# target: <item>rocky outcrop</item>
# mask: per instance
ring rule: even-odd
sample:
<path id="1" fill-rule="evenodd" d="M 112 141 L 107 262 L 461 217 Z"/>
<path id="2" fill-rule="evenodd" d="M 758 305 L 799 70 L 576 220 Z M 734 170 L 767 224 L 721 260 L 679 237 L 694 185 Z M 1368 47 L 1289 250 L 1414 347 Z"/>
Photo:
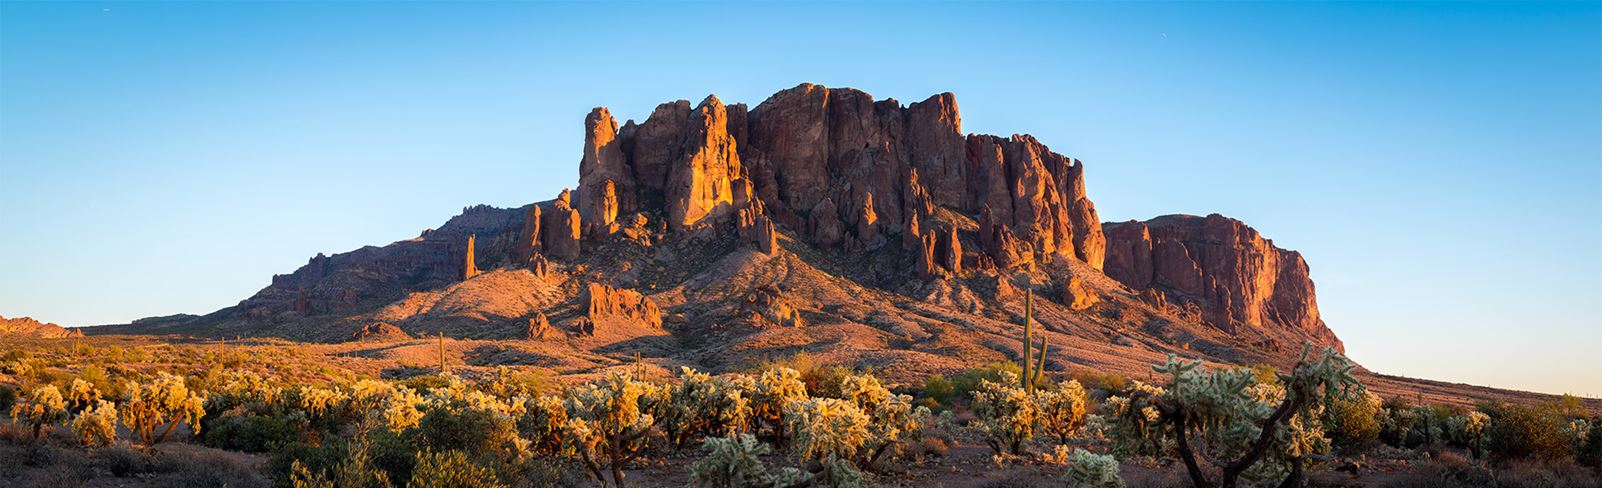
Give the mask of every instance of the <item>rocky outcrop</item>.
<path id="1" fill-rule="evenodd" d="M 1074 276 L 1061 283 L 1059 291 L 1061 302 L 1073 310 L 1083 310 L 1095 305 L 1100 302 L 1100 298 L 1096 295 L 1086 286 L 1081 278 Z"/>
<path id="2" fill-rule="evenodd" d="M 1320 318 L 1307 265 L 1299 253 L 1279 248 L 1252 228 L 1237 220 L 1214 214 L 1206 217 L 1169 215 L 1142 222 L 1134 221 L 1104 225 L 1108 237 L 1106 274 L 1135 290 L 1154 290 L 1166 295 L 1169 302 L 1195 303 L 1200 307 L 1207 322 L 1228 332 L 1242 326 L 1286 328 L 1298 332 L 1316 343 L 1340 347 L 1340 342 Z"/>
<path id="3" fill-rule="evenodd" d="M 634 208 L 635 183 L 632 169 L 626 160 L 622 145 L 618 138 L 618 129 L 615 121 L 607 109 L 598 107 L 591 111 L 585 120 L 584 148 L 580 163 L 580 174 L 577 200 L 577 209 L 585 226 L 583 232 L 587 235 L 610 235 L 615 229 L 615 222 L 620 211 L 624 209 L 630 210 Z"/>
<path id="4" fill-rule="evenodd" d="M 542 341 L 555 339 L 559 336 L 559 332 L 554 329 L 544 313 L 539 313 L 528 320 L 527 335 L 528 340 L 535 341 Z"/>
<path id="5" fill-rule="evenodd" d="M 661 328 L 663 323 L 661 312 L 655 303 L 634 290 L 616 288 L 598 283 L 587 284 L 588 302 L 586 317 L 591 324 L 599 323 L 603 319 L 618 317 L 649 325 L 655 328 Z"/>
<path id="6" fill-rule="evenodd" d="M 58 338 L 79 337 L 83 336 L 81 331 L 66 328 L 53 323 L 41 322 L 30 317 L 6 318 L 0 315 L 0 336 L 16 338 L 20 337 L 39 338 Z"/>
<path id="7" fill-rule="evenodd" d="M 929 277 L 956 275 L 962 273 L 962 247 L 958 233 L 955 227 L 945 227 L 933 231 L 922 237 L 922 242 L 918 249 L 917 264 L 918 271 L 922 276 Z"/>
<path id="8" fill-rule="evenodd" d="M 541 229 L 542 211 L 539 204 L 530 204 L 524 212 L 523 222 L 512 245 L 511 255 L 513 263 L 517 265 L 526 265 L 539 254 L 541 247 Z"/>
<path id="9" fill-rule="evenodd" d="M 412 336 L 393 324 L 385 322 L 371 322 L 366 324 L 351 335 L 350 341 L 393 341 L 410 340 Z"/>
<path id="10" fill-rule="evenodd" d="M 566 190 L 553 202 L 550 211 L 543 213 L 544 220 L 541 224 L 542 238 L 542 246 L 552 256 L 560 259 L 571 260 L 578 258 L 580 251 L 580 239 L 582 235 L 581 216 L 570 204 L 570 193 Z"/>
<path id="11" fill-rule="evenodd" d="M 705 219 L 729 214 L 733 207 L 734 193 L 731 185 L 742 173 L 741 164 L 736 147 L 736 140 L 727 132 L 728 120 L 725 106 L 714 96 L 708 96 L 690 114 L 688 122 L 684 126 L 685 136 L 681 146 L 684 151 L 670 169 L 666 190 L 668 222 L 674 228 L 683 228 Z"/>
<path id="12" fill-rule="evenodd" d="M 804 326 L 805 322 L 799 311 L 792 306 L 784 297 L 781 291 L 771 286 L 764 286 L 752 290 L 744 296 L 744 300 L 741 306 L 742 313 L 755 324 L 760 327 L 798 328 Z"/>
<path id="13" fill-rule="evenodd" d="M 754 244 L 764 254 L 772 255 L 776 253 L 777 247 L 776 232 L 772 220 L 762 212 L 759 205 L 741 209 L 738 218 L 738 233 L 742 241 Z"/>
<path id="14" fill-rule="evenodd" d="M 463 280 L 470 279 L 479 274 L 479 269 L 477 268 L 475 256 L 475 247 L 476 235 L 471 234 L 467 237 L 462 275 Z"/>

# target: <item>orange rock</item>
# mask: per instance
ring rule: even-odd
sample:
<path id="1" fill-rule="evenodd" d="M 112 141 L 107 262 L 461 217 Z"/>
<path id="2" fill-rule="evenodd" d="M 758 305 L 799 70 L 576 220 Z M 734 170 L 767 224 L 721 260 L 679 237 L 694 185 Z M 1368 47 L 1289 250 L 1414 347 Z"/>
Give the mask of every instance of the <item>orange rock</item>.
<path id="1" fill-rule="evenodd" d="M 365 325 L 351 335 L 351 341 L 390 341 L 407 340 L 412 338 L 412 336 L 393 324 L 385 322 L 372 322 Z"/>
<path id="2" fill-rule="evenodd" d="M 534 317 L 530 318 L 528 322 L 527 334 L 528 340 L 539 341 L 554 339 L 558 333 L 552 326 L 545 314 L 541 312 Z"/>
<path id="3" fill-rule="evenodd" d="M 544 222 L 541 223 L 542 234 L 541 239 L 543 248 L 550 254 L 555 257 L 568 260 L 576 259 L 580 254 L 581 220 L 580 214 L 569 205 L 569 192 L 565 189 L 560 197 L 554 202 L 550 211 L 543 213 Z"/>
<path id="4" fill-rule="evenodd" d="M 538 204 L 533 204 L 525 211 L 522 225 L 512 246 L 511 252 L 514 263 L 528 263 L 531 258 L 539 253 L 540 244 L 541 208 Z"/>
<path id="5" fill-rule="evenodd" d="M 470 279 L 479 274 L 479 271 L 476 265 L 475 254 L 475 241 L 476 235 L 470 234 L 467 239 L 463 269 L 462 278 L 464 280 Z"/>
<path id="6" fill-rule="evenodd" d="M 598 283 L 591 283 L 587 285 L 588 297 L 587 317 L 592 324 L 609 317 L 620 317 L 641 322 L 659 328 L 663 325 L 660 309 L 650 299 L 633 290 L 616 288 Z"/>
<path id="7" fill-rule="evenodd" d="M 1082 279 L 1078 277 L 1069 277 L 1067 281 L 1062 284 L 1060 290 L 1060 296 L 1062 303 L 1068 306 L 1073 310 L 1083 310 L 1092 306 L 1100 302 L 1100 297 L 1091 292 L 1084 284 Z"/>
<path id="8" fill-rule="evenodd" d="M 580 163 L 580 175 L 576 206 L 586 225 L 585 234 L 609 234 L 620 210 L 633 210 L 634 183 L 633 172 L 624 154 L 615 121 L 605 107 L 597 107 L 585 118 L 585 137 L 584 150 Z"/>
<path id="9" fill-rule="evenodd" d="M 706 218 L 729 214 L 734 202 L 734 192 L 730 185 L 742 172 L 735 141 L 727 132 L 727 115 L 725 106 L 714 96 L 709 96 L 690 113 L 682 156 L 671 165 L 666 191 L 669 225 L 676 229 L 686 227 Z"/>

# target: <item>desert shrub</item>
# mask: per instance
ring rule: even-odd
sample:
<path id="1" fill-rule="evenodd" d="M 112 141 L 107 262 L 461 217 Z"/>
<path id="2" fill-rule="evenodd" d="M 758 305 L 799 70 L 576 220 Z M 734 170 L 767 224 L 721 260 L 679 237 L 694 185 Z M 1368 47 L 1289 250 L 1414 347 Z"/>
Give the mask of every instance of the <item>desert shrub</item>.
<path id="1" fill-rule="evenodd" d="M 416 390 L 427 390 L 448 387 L 450 382 L 445 375 L 435 375 L 425 374 L 408 378 L 402 381 L 402 386 Z"/>
<path id="2" fill-rule="evenodd" d="M 70 413 L 75 415 L 85 410 L 95 406 L 102 398 L 100 393 L 93 384 L 80 378 L 74 378 L 66 396 L 67 408 Z"/>
<path id="3" fill-rule="evenodd" d="M 224 374 L 211 395 L 206 399 L 205 410 L 213 412 L 220 412 L 241 406 L 257 411 L 266 411 L 279 405 L 282 389 L 267 379 L 253 372 L 246 370 L 231 370 Z"/>
<path id="4" fill-rule="evenodd" d="M 32 428 L 32 435 L 36 440 L 40 435 L 43 427 L 57 424 L 68 418 L 67 403 L 55 386 L 51 384 L 32 389 L 24 402 L 14 404 L 10 412 L 13 421 L 24 421 Z"/>
<path id="5" fill-rule="evenodd" d="M 269 463 L 269 471 L 286 473 L 289 484 L 298 487 L 383 488 L 392 486 L 387 473 L 373 463 L 371 429 L 366 425 L 359 425 L 354 436 L 346 442 L 326 445 L 319 448 L 297 443 L 289 446 L 282 457 L 276 455 Z"/>
<path id="6" fill-rule="evenodd" d="M 1336 399 L 1331 401 L 1324 422 L 1325 429 L 1331 440 L 1337 446 L 1349 449 L 1363 449 L 1375 443 L 1379 438 L 1383 414 L 1382 401 L 1377 395 L 1366 392 L 1347 399 Z"/>
<path id="7" fill-rule="evenodd" d="M 1064 480 L 1070 488 L 1123 488 L 1125 484 L 1119 473 L 1119 463 L 1113 456 L 1096 454 L 1079 448 L 1065 458 L 1065 462 L 1070 466 L 1064 476 Z"/>
<path id="8" fill-rule="evenodd" d="M 529 372 L 517 371 L 504 366 L 500 366 L 496 368 L 494 376 L 481 386 L 482 390 L 489 394 L 502 398 L 511 398 L 519 396 L 535 397 L 553 391 L 553 386 L 551 380 L 539 372 Z"/>
<path id="9" fill-rule="evenodd" d="M 16 389 L 11 386 L 0 384 L 0 410 L 10 411 L 14 407 L 17 400 L 17 394 Z"/>
<path id="10" fill-rule="evenodd" d="M 801 370 L 800 379 L 804 384 L 809 395 L 814 397 L 841 398 L 840 386 L 847 377 L 856 373 L 851 369 L 843 366 L 831 366 L 829 367 L 820 367 Z"/>
<path id="11" fill-rule="evenodd" d="M 1493 458 L 1499 461 L 1518 459 L 1530 459 L 1553 460 L 1567 457 L 1570 449 L 1569 441 L 1562 435 L 1563 419 L 1554 412 L 1547 409 L 1520 405 L 1509 405 L 1490 412 L 1491 422 L 1487 432 L 1487 446 Z"/>
<path id="12" fill-rule="evenodd" d="M 751 417 L 753 422 L 765 424 L 769 427 L 777 444 L 783 445 L 785 440 L 785 430 L 784 413 L 786 406 L 792 403 L 805 400 L 807 396 L 806 385 L 802 382 L 800 372 L 794 369 L 780 367 L 764 370 L 758 378 L 751 396 Z"/>
<path id="13" fill-rule="evenodd" d="M 71 425 L 74 432 L 85 446 L 107 446 L 113 444 L 116 436 L 117 409 L 111 402 L 97 399 L 94 406 L 83 409 L 74 419 Z"/>
<path id="14" fill-rule="evenodd" d="M 426 451 L 417 453 L 416 466 L 406 486 L 408 488 L 487 488 L 503 486 L 494 471 L 474 463 L 464 452 L 453 450 L 441 452 Z"/>
<path id="15" fill-rule="evenodd" d="M 416 429 L 416 445 L 436 451 L 460 451 L 478 454 L 495 454 L 507 459 L 513 455 L 517 438 L 516 427 L 511 419 L 487 410 L 475 408 L 456 409 L 434 408 L 424 415 Z"/>
<path id="16" fill-rule="evenodd" d="M 737 436 L 719 437 L 708 437 L 701 446 L 707 455 L 687 468 L 693 486 L 720 488 L 740 488 L 758 486 L 794 486 L 799 484 L 805 476 L 798 470 L 787 468 L 778 473 L 769 473 L 759 457 L 770 452 L 770 447 L 759 442 L 749 434 L 741 434 Z"/>
<path id="17" fill-rule="evenodd" d="M 384 426 L 393 431 L 399 431 L 416 427 L 420 422 L 424 415 L 422 410 L 423 398 L 410 388 L 400 387 L 389 393 L 372 412 L 381 419 Z"/>
<path id="18" fill-rule="evenodd" d="M 198 433 L 200 427 L 199 420 L 204 414 L 203 401 L 199 395 L 192 393 L 184 383 L 182 378 L 161 372 L 157 378 L 146 384 L 129 382 L 126 388 L 131 396 L 120 410 L 123 423 L 147 446 L 163 441 L 180 423 L 185 423 Z M 158 435 L 155 430 L 164 423 L 168 426 Z"/>
<path id="19" fill-rule="evenodd" d="M 924 378 L 923 383 L 918 393 L 918 398 L 930 400 L 936 405 L 948 407 L 952 404 L 953 397 L 956 391 L 954 382 L 942 375 L 935 374 Z"/>
<path id="20" fill-rule="evenodd" d="M 1251 369 L 1205 369 L 1199 361 L 1184 362 L 1171 356 L 1165 365 L 1155 366 L 1153 370 L 1169 379 L 1161 394 L 1145 393 L 1124 401 L 1122 417 L 1157 415 L 1154 427 L 1167 430 L 1193 481 L 1198 486 L 1235 486 L 1242 483 L 1254 485 L 1283 482 L 1293 486 L 1305 480 L 1304 469 L 1313 456 L 1329 448 L 1320 423 L 1325 406 L 1333 399 L 1347 399 L 1362 388 L 1350 374 L 1354 366 L 1340 354 L 1327 348 L 1318 360 L 1310 360 L 1306 348 L 1288 376 L 1273 383 L 1264 383 Z M 1216 478 L 1199 467 L 1205 463 L 1219 468 Z"/>
<path id="21" fill-rule="evenodd" d="M 1578 450 L 1576 454 L 1577 461 L 1582 465 L 1594 468 L 1602 468 L 1602 417 L 1592 417 L 1590 424 L 1590 431 L 1584 443 Z"/>
<path id="22" fill-rule="evenodd" d="M 1037 392 L 1036 399 L 1040 428 L 1049 434 L 1057 436 L 1060 444 L 1066 445 L 1071 437 L 1079 434 L 1083 427 L 1088 410 L 1088 398 L 1084 389 L 1077 380 L 1070 380 L 1054 390 Z"/>
<path id="23" fill-rule="evenodd" d="M 315 426 L 325 429 L 331 429 L 346 422 L 349 396 L 341 390 L 306 386 L 285 389 L 282 394 L 282 401 L 285 407 L 301 413 Z"/>
<path id="24" fill-rule="evenodd" d="M 296 416 L 283 414 L 255 414 L 231 412 L 220 416 L 208 416 L 201 438 L 202 443 L 207 446 L 222 449 L 257 453 L 270 451 L 280 446 L 297 440 L 301 433 Z"/>
<path id="25" fill-rule="evenodd" d="M 1018 376 L 1004 370 L 996 382 L 983 378 L 973 393 L 972 409 L 976 417 L 972 425 L 985 439 L 986 443 L 998 454 L 1022 454 L 1023 443 L 1032 439 L 1039 415 L 1039 408 L 1032 396 L 1019 385 Z"/>
<path id="26" fill-rule="evenodd" d="M 681 369 L 677 384 L 666 388 L 666 400 L 658 409 L 659 422 L 670 443 L 677 449 L 697 438 L 704 436 L 728 436 L 745 430 L 751 415 L 751 403 L 748 393 L 754 389 L 754 384 L 748 379 L 716 377 L 686 367 Z"/>
<path id="27" fill-rule="evenodd" d="M 1003 375 L 1010 374 L 1014 385 L 1019 383 L 1017 378 L 1021 378 L 1022 368 L 1017 362 L 1000 362 L 965 370 L 951 378 L 952 388 L 953 390 L 949 398 L 953 406 L 965 406 L 973 400 L 975 391 L 979 389 L 983 381 L 989 381 L 995 383 L 1005 383 Z"/>
<path id="28" fill-rule="evenodd" d="M 176 488 L 207 488 L 212 487 L 267 488 L 271 483 L 262 477 L 249 461 L 226 452 L 188 449 L 160 451 L 152 457 L 151 473 L 139 477 L 148 480 L 149 485 Z"/>
<path id="29" fill-rule="evenodd" d="M 547 395 L 525 400 L 525 412 L 516 419 L 516 426 L 523 439 L 529 441 L 529 449 L 535 454 L 551 456 L 565 454 L 566 445 L 563 439 L 564 424 L 568 421 L 567 412 L 560 396 Z"/>
<path id="30" fill-rule="evenodd" d="M 569 419 L 564 426 L 564 438 L 598 482 L 605 483 L 604 468 L 609 468 L 612 474 L 612 483 L 618 486 L 623 484 L 622 466 L 632 460 L 644 446 L 655 420 L 648 412 L 653 410 L 660 397 L 659 388 L 618 373 L 612 373 L 602 380 L 586 384 L 571 391 L 564 401 Z"/>
<path id="31" fill-rule="evenodd" d="M 153 465 L 144 453 L 123 445 L 114 445 L 109 447 L 93 451 L 93 458 L 97 464 L 103 467 L 115 477 L 129 477 L 153 471 Z"/>
<path id="32" fill-rule="evenodd" d="M 1160 428 L 1161 413 L 1156 404 L 1166 394 L 1166 390 L 1161 387 L 1144 383 L 1137 380 L 1119 395 L 1108 398 L 1103 407 L 1107 415 L 1102 418 L 1101 433 L 1112 440 L 1117 451 L 1124 455 L 1142 455 L 1155 456 L 1160 455 L 1171 440 L 1164 429 Z"/>

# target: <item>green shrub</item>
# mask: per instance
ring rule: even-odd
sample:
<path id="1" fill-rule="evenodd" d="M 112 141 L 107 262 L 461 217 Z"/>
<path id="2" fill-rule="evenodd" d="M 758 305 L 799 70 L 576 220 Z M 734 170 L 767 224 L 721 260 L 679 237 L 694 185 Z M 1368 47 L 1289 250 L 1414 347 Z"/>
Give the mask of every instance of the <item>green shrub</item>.
<path id="1" fill-rule="evenodd" d="M 789 468 L 776 474 L 769 473 L 759 457 L 768 453 L 770 449 L 768 445 L 760 443 L 751 434 L 741 434 L 737 436 L 706 438 L 702 447 L 707 456 L 687 467 L 693 486 L 717 488 L 740 488 L 756 486 L 792 486 L 803 477 L 799 471 Z"/>
<path id="2" fill-rule="evenodd" d="M 201 440 L 204 445 L 215 448 L 255 453 L 268 452 L 280 446 L 296 441 L 301 434 L 300 423 L 295 416 L 280 414 L 227 414 L 227 415 L 207 417 Z"/>
<path id="3" fill-rule="evenodd" d="M 36 388 L 29 393 L 26 402 L 14 404 L 10 410 L 10 414 L 14 421 L 25 421 L 31 428 L 34 439 L 39 437 L 43 427 L 57 424 L 67 419 L 69 414 L 66 401 L 55 386 L 51 385 Z"/>
<path id="4" fill-rule="evenodd" d="M 485 410 L 475 409 L 454 410 L 436 407 L 424 415 L 417 428 L 415 441 L 419 447 L 441 452 L 453 450 L 483 454 L 502 452 L 516 437 L 516 428 L 512 421 Z"/>
<path id="5" fill-rule="evenodd" d="M 974 399 L 972 404 L 973 412 L 977 418 L 971 425 L 981 433 L 992 450 L 998 454 L 1022 454 L 1023 444 L 1033 438 L 1035 428 L 1039 418 L 1039 409 L 1033 397 L 1021 387 L 1017 375 L 1004 371 L 995 383 L 984 378 L 973 393 Z"/>
<path id="6" fill-rule="evenodd" d="M 1124 488 L 1125 484 L 1119 473 L 1119 463 L 1113 456 L 1096 454 L 1079 448 L 1066 458 L 1069 468 L 1065 475 L 1064 480 L 1070 488 Z"/>
<path id="7" fill-rule="evenodd" d="M 417 453 L 416 466 L 406 486 L 408 488 L 490 488 L 503 486 L 498 479 L 494 471 L 474 463 L 470 459 L 464 452 L 452 450 L 443 452 L 426 451 Z"/>
<path id="8" fill-rule="evenodd" d="M 1385 414 L 1380 397 L 1371 393 L 1367 393 L 1348 399 L 1338 399 L 1331 402 L 1325 416 L 1325 429 L 1334 445 L 1347 449 L 1355 450 L 1367 448 L 1379 440 L 1382 418 Z"/>
<path id="9" fill-rule="evenodd" d="M 117 411 L 113 404 L 104 400 L 96 400 L 96 404 L 92 407 L 86 408 L 76 416 L 71 424 L 74 432 L 78 435 L 82 443 L 87 446 L 108 446 L 114 443 L 116 432 Z"/>
<path id="10" fill-rule="evenodd" d="M 1491 423 L 1487 433 L 1489 450 L 1494 459 L 1501 461 L 1521 459 L 1555 460 L 1569 456 L 1569 442 L 1562 433 L 1564 423 L 1562 417 L 1547 409 L 1518 405 L 1509 405 L 1490 412 Z"/>

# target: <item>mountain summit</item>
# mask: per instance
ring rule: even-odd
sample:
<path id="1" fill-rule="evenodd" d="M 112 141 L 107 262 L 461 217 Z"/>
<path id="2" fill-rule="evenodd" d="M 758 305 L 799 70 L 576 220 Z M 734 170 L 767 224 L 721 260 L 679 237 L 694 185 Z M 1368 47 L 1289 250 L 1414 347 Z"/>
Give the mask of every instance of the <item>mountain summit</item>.
<path id="1" fill-rule="evenodd" d="M 1053 151 L 1032 136 L 964 134 L 955 96 L 946 92 L 909 105 L 853 89 L 804 84 L 776 93 L 752 109 L 709 96 L 695 105 L 685 100 L 660 104 L 645 121 L 618 123 L 605 107 L 585 116 L 578 186 L 550 200 L 512 209 L 476 206 L 413 239 L 327 256 L 320 254 L 241 303 L 198 319 L 107 327 L 103 331 L 166 331 L 208 335 L 267 335 L 316 340 L 346 340 L 368 329 L 469 338 L 527 339 L 518 360 L 555 364 L 603 364 L 636 354 L 717 369 L 804 350 L 832 362 L 876 366 L 891 374 L 939 371 L 1016 357 L 1026 293 L 1038 294 L 1033 313 L 1051 347 L 1048 368 L 1102 367 L 1135 371 L 1171 352 L 1229 362 L 1280 362 L 1307 342 L 1339 348 L 1342 344 L 1320 319 L 1307 264 L 1299 253 L 1278 248 L 1245 223 L 1222 216 L 1165 216 L 1142 222 L 1102 223 L 1087 193 L 1083 163 Z"/>

